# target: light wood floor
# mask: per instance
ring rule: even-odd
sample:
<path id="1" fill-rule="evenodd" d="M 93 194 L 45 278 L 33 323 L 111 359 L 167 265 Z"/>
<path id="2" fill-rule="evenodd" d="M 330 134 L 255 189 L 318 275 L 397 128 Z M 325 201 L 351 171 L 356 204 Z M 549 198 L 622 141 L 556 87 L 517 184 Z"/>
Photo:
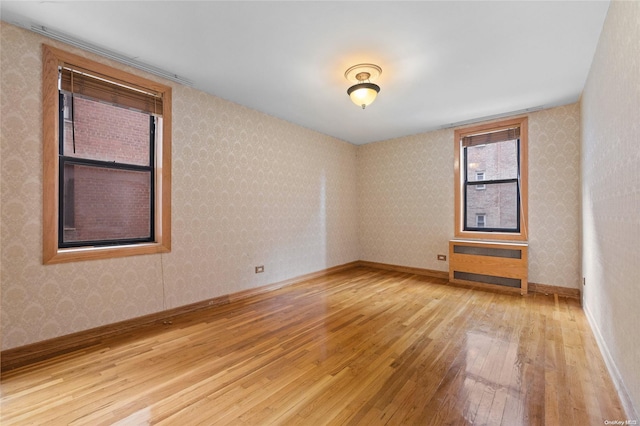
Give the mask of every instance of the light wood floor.
<path id="1" fill-rule="evenodd" d="M 1 377 L 1 425 L 25 424 L 48 425 L 134 425 L 138 424 L 187 425 L 352 424 L 375 425 L 447 424 L 510 425 L 602 425 L 606 419 L 626 419 L 578 300 L 540 295 L 518 296 L 443 285 L 438 280 L 407 274 L 359 268 L 274 291 L 238 302 L 173 319 L 172 324 L 154 326 L 137 336 L 125 336 L 102 345 L 8 372 Z"/>

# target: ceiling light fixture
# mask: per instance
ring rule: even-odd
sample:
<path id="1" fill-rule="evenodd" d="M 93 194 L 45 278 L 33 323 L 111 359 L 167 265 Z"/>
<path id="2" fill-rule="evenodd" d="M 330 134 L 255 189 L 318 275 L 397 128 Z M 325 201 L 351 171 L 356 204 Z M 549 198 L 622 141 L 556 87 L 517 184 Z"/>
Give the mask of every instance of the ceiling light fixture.
<path id="1" fill-rule="evenodd" d="M 376 98 L 380 90 L 379 86 L 371 82 L 371 81 L 376 79 L 383 72 L 379 66 L 372 64 L 359 64 L 351 67 L 345 72 L 345 78 L 351 82 L 356 83 L 347 90 L 347 93 L 350 97 L 353 103 L 365 109 L 365 107 L 371 104 Z"/>

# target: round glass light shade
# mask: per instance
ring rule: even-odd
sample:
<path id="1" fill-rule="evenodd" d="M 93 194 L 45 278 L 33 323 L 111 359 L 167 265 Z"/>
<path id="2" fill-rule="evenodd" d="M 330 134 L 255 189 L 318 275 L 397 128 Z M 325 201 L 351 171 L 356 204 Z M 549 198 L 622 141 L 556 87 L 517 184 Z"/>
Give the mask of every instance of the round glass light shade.
<path id="1" fill-rule="evenodd" d="M 360 83 L 350 87 L 347 91 L 348 94 L 353 103 L 364 108 L 369 105 L 375 100 L 380 89 L 378 85 L 371 83 Z"/>

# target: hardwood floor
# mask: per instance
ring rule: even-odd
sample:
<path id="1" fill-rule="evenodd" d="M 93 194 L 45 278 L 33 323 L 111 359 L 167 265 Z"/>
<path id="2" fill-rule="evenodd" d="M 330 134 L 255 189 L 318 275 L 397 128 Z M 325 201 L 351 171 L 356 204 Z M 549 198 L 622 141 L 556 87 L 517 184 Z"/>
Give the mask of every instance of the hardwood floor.
<path id="1" fill-rule="evenodd" d="M 626 419 L 578 300 L 549 295 L 520 296 L 442 285 L 444 280 L 360 267 L 173 319 L 171 324 L 159 324 L 135 335 L 129 335 L 3 374 L 0 384 L 2 425 L 113 425 L 157 424 L 162 425 L 290 425 L 353 424 L 376 425 L 446 424 L 511 425 L 602 425 L 605 420 Z"/>

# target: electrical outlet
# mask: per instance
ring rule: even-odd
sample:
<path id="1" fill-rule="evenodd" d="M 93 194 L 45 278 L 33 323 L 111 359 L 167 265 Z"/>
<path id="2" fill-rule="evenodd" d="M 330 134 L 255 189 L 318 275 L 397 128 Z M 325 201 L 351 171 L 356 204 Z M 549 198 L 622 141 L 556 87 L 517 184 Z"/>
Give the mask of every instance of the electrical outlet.
<path id="1" fill-rule="evenodd" d="M 264 265 L 259 265 L 261 266 L 257 266 L 255 267 L 255 271 L 256 275 L 258 273 L 263 273 L 264 271 Z"/>
<path id="2" fill-rule="evenodd" d="M 442 261 L 446 261 L 447 258 L 446 255 L 440 254 L 437 255 L 437 260 Z"/>

